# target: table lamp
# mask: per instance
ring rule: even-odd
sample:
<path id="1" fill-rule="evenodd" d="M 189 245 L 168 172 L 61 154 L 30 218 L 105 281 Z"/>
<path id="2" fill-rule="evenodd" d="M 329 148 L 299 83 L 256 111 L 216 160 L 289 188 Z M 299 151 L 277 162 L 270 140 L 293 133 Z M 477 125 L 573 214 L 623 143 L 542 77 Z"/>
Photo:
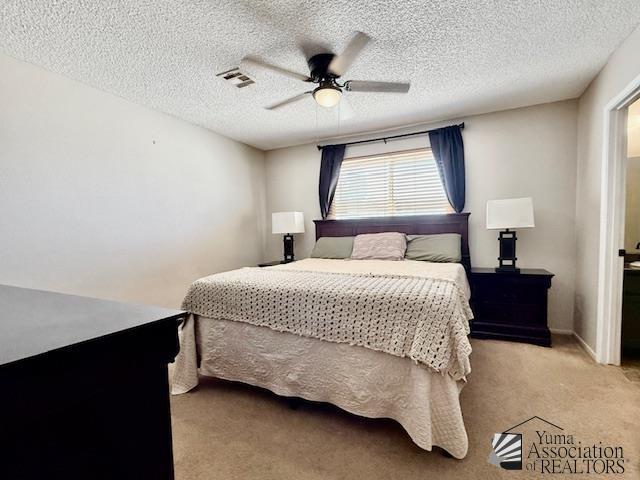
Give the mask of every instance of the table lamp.
<path id="1" fill-rule="evenodd" d="M 284 246 L 284 263 L 288 263 L 294 261 L 294 244 L 293 233 L 305 233 L 303 212 L 277 212 L 272 214 L 272 234 L 284 234 L 283 242 Z"/>
<path id="2" fill-rule="evenodd" d="M 486 209 L 486 229 L 492 229 L 501 230 L 499 234 L 499 265 L 495 270 L 499 273 L 519 273 L 520 269 L 516 267 L 516 232 L 509 229 L 535 227 L 532 197 L 523 198 L 494 200 L 488 201 Z"/>

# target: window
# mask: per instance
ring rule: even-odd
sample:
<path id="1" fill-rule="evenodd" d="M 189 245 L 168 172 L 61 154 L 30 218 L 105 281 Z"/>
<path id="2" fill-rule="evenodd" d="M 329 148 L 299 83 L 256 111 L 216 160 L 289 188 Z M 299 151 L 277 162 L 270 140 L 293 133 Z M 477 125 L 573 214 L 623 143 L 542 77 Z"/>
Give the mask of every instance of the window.
<path id="1" fill-rule="evenodd" d="M 362 217 L 451 213 L 452 209 L 448 201 L 442 185 L 431 149 L 413 150 L 369 156 L 347 158 L 343 160 L 334 198 L 330 210 L 329 217 L 338 219 Z"/>

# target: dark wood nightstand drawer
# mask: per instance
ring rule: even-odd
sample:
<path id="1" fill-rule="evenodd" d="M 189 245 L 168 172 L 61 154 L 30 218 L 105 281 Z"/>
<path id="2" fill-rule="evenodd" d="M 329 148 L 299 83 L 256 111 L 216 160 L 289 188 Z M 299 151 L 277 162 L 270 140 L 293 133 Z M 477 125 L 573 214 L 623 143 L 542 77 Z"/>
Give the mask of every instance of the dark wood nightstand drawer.
<path id="1" fill-rule="evenodd" d="M 523 270 L 519 273 L 497 273 L 492 269 L 482 269 L 474 268 L 471 273 L 472 298 L 471 302 L 474 313 L 474 319 L 471 324 L 472 336 L 478 338 L 488 338 L 526 342 L 550 347 L 550 335 L 547 325 L 547 296 L 553 274 L 544 270 Z"/>
<path id="2" fill-rule="evenodd" d="M 495 303 L 520 305 L 523 304 L 539 304 L 545 301 L 547 294 L 547 288 L 538 285 L 534 286 L 521 285 L 498 281 L 499 282 L 488 282 L 478 284 L 475 293 L 479 298 L 488 299 Z"/>
<path id="3" fill-rule="evenodd" d="M 546 303 L 542 304 L 519 304 L 511 302 L 499 303 L 501 302 L 478 302 L 474 304 L 476 317 L 488 322 L 495 323 L 513 324 L 515 322 L 526 325 L 535 325 L 546 326 Z"/>

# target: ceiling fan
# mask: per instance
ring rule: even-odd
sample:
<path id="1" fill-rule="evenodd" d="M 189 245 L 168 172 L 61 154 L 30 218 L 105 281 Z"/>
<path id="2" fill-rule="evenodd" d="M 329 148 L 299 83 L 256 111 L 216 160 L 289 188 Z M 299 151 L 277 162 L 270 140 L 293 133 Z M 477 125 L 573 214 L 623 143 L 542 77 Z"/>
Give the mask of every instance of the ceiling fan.
<path id="1" fill-rule="evenodd" d="M 265 109 L 273 110 L 301 100 L 311 94 L 319 106 L 332 107 L 339 103 L 344 90 L 350 92 L 378 92 L 407 93 L 410 87 L 408 83 L 348 80 L 341 83 L 340 79 L 348 70 L 359 54 L 371 40 L 369 36 L 361 32 L 356 32 L 340 56 L 333 53 L 320 53 L 309 58 L 307 62 L 310 70 L 309 76 L 271 64 L 251 56 L 243 58 L 243 62 L 267 69 L 277 73 L 309 83 L 313 83 L 319 85 L 315 88 L 269 106 Z"/>

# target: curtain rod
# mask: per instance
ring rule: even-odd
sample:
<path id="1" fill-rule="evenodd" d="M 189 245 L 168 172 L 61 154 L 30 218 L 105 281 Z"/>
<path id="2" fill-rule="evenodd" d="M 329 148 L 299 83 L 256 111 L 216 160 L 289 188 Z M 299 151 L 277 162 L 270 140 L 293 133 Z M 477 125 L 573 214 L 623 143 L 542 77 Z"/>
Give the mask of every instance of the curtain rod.
<path id="1" fill-rule="evenodd" d="M 384 141 L 385 143 L 389 140 L 407 137 L 426 134 L 437 129 L 431 129 L 433 130 L 428 130 L 410 133 L 377 138 L 365 140 L 350 142 L 345 143 L 344 145 L 352 145 Z M 460 129 L 464 129 L 465 124 L 463 123 L 459 124 Z M 324 146 L 322 145 L 317 145 L 318 150 L 322 150 Z M 446 128 L 445 126 L 440 128 Z"/>

